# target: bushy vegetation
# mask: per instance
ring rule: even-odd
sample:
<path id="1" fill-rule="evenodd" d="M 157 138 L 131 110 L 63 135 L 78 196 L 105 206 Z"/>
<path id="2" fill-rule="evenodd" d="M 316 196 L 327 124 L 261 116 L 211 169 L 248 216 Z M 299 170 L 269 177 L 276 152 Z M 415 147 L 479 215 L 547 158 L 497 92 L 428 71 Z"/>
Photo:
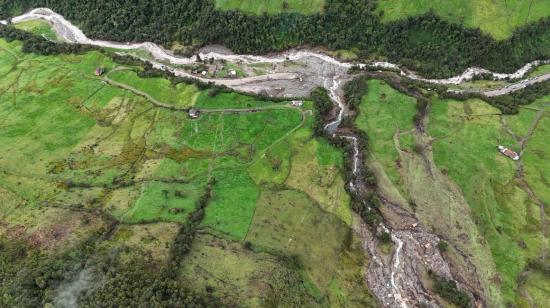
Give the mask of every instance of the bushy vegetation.
<path id="1" fill-rule="evenodd" d="M 0 23 L 0 37 L 5 39 L 6 41 L 11 42 L 15 40 L 23 41 L 24 42 L 22 50 L 27 53 L 34 53 L 44 55 L 71 54 L 80 54 L 95 49 L 91 46 L 56 42 L 50 41 L 38 35 L 9 26 L 1 25 Z"/>
<path id="2" fill-rule="evenodd" d="M 313 90 L 311 94 L 311 98 L 315 106 L 314 113 L 315 111 L 315 118 L 314 131 L 317 136 L 324 136 L 324 129 L 327 118 L 332 110 L 336 107 L 330 98 L 326 89 L 320 87 Z"/>
<path id="3" fill-rule="evenodd" d="M 434 285 L 433 290 L 442 297 L 446 300 L 455 305 L 459 307 L 464 308 L 470 307 L 470 299 L 468 295 L 464 292 L 458 289 L 455 281 L 445 279 L 436 275 L 432 273 L 432 277 L 434 280 Z"/>
<path id="4" fill-rule="evenodd" d="M 496 41 L 475 29 L 469 29 L 443 20 L 432 12 L 383 24 L 375 10 L 376 3 L 372 1 L 350 0 L 328 0 L 322 13 L 305 16 L 297 14 L 283 14 L 256 16 L 237 11 L 219 11 L 213 1 L 187 0 L 183 1 L 167 0 L 152 2 L 148 0 L 115 2 L 111 0 L 88 2 L 72 0 L 53 1 L 43 0 L 6 0 L 1 3 L 4 17 L 15 9 L 23 10 L 31 7 L 48 6 L 82 27 L 84 32 L 92 37 L 118 41 L 152 41 L 169 46 L 176 41 L 185 45 L 218 43 L 223 44 L 240 53 L 261 53 L 305 44 L 322 45 L 335 50 L 357 48 L 361 57 L 382 56 L 431 76 L 446 76 L 458 73 L 471 66 L 482 66 L 496 71 L 507 72 L 513 71 L 531 60 L 549 57 L 550 35 L 547 31 L 550 21 L 545 19 L 517 30 L 509 40 Z"/>
<path id="5" fill-rule="evenodd" d="M 73 252 L 50 256 L 30 248 L 25 241 L 9 239 L 0 235 L 0 291 L 2 295 L 0 299 L 0 306 L 7 307 L 33 307 L 42 306 L 53 301 L 57 290 L 64 281 L 72 279 L 83 269 L 87 259 L 95 248 L 95 242 L 100 235 L 95 234 L 87 240 L 85 240 Z"/>

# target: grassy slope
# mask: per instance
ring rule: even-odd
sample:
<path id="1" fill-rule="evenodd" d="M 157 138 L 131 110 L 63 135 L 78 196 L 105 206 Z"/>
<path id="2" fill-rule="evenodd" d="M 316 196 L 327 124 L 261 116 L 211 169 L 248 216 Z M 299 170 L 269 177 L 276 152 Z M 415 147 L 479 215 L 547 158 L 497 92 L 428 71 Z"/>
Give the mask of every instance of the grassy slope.
<path id="1" fill-rule="evenodd" d="M 146 82 L 142 79 L 138 77 L 136 73 L 132 71 L 125 70 L 123 71 L 117 71 L 109 74 L 109 78 L 115 81 L 121 82 L 123 83 L 139 89 L 145 92 L 160 101 L 173 104 L 179 106 L 185 107 L 193 105 L 198 93 L 196 86 L 192 85 L 182 84 L 172 85 L 168 80 L 161 78 L 148 78 Z"/>
<path id="2" fill-rule="evenodd" d="M 254 14 L 263 14 L 261 13 L 275 14 L 284 12 L 288 12 L 306 14 L 312 14 L 321 12 L 324 4 L 324 0 L 215 0 L 217 8 L 224 10 L 239 10 Z"/>
<path id="3" fill-rule="evenodd" d="M 356 124 L 358 128 L 368 133 L 370 140 L 372 154 L 376 160 L 380 163 L 391 182 L 402 190 L 404 190 L 403 183 L 398 169 L 399 153 L 394 138 L 395 137 L 399 140 L 399 150 L 411 151 L 413 146 L 411 131 L 413 125 L 411 117 L 415 112 L 415 108 L 416 100 L 401 93 L 393 89 L 382 81 L 376 80 L 370 80 L 368 83 L 368 92 L 363 98 L 359 109 L 360 115 L 357 119 Z"/>
<path id="4" fill-rule="evenodd" d="M 367 291 L 362 284 L 357 284 L 356 279 L 364 260 L 361 251 L 359 242 L 353 240 L 351 230 L 347 225 L 336 216 L 326 213 L 305 194 L 296 190 L 263 191 L 259 200 L 253 224 L 246 239 L 261 249 L 265 249 L 289 253 L 297 256 L 303 265 L 307 276 L 312 284 L 307 287 L 314 290 L 310 293 L 318 294 L 318 300 L 325 300 L 333 306 L 362 305 L 373 305 L 372 301 L 368 298 Z M 322 267 L 322 271 L 317 270 Z"/>
<path id="5" fill-rule="evenodd" d="M 30 20 L 15 24 L 15 27 L 22 30 L 28 31 L 37 35 L 42 36 L 50 40 L 58 40 L 57 33 L 53 30 L 48 22 L 41 20 Z"/>
<path id="6" fill-rule="evenodd" d="M 397 0 L 379 0 L 377 8 L 379 12 L 384 11 L 383 19 L 387 21 L 400 19 L 408 16 L 421 14 L 433 9 L 436 13 L 444 18 L 454 22 L 461 23 L 469 27 L 478 28 L 498 39 L 504 39 L 510 36 L 516 28 L 550 15 L 550 2 L 544 1 L 502 0 L 476 0 L 456 1 L 434 0 L 419 0 L 415 1 Z"/>
<path id="7" fill-rule="evenodd" d="M 495 149 L 496 144 L 502 144 L 518 150 L 516 143 L 501 127 L 500 116 L 463 117 L 468 114 L 494 113 L 496 110 L 481 101 L 468 101 L 464 103 L 453 101 L 439 101 L 434 104 L 430 118 L 430 134 L 437 138 L 433 145 L 435 163 L 441 168 L 460 186 L 469 204 L 478 227 L 490 247 L 496 267 L 500 275 L 494 278 L 501 287 L 505 301 L 514 302 L 516 296 L 517 278 L 528 260 L 539 257 L 543 243 L 541 235 L 540 214 L 539 209 L 520 187 L 515 179 L 516 164 L 498 153 Z M 527 121 L 527 123 L 514 123 L 513 127 L 519 133 L 527 127 L 533 117 L 522 113 L 533 112 L 528 110 L 522 110 L 519 116 L 509 117 L 508 122 L 518 122 Z M 526 166 L 532 166 L 529 151 L 548 152 L 543 145 L 533 143 L 533 149 L 529 144 L 527 154 L 522 158 Z M 546 162 L 538 161 L 536 168 L 544 171 Z"/>
<path id="8" fill-rule="evenodd" d="M 541 234 L 540 213 L 539 208 L 520 187 L 515 178 L 516 164 L 495 151 L 496 145 L 503 144 L 518 150 L 519 145 L 502 127 L 501 117 L 498 111 L 482 101 L 472 100 L 464 103 L 450 100 L 434 100 L 429 117 L 429 134 L 434 137 L 433 154 L 436 165 L 458 185 L 466 200 L 470 211 L 463 209 L 445 183 L 434 182 L 434 177 L 425 177 L 418 167 L 423 164 L 412 149 L 414 141 L 411 135 L 402 135 L 399 139 L 401 154 L 397 151 L 394 136 L 396 129 L 409 130 L 412 126 L 412 118 L 415 113 L 414 100 L 392 89 L 381 81 L 371 80 L 368 84 L 368 90 L 360 106 L 360 114 L 356 121 L 359 128 L 367 132 L 371 141 L 371 153 L 374 160 L 371 164 L 377 172 L 381 189 L 392 198 L 404 200 L 400 196 L 408 191 L 417 205 L 416 214 L 429 225 L 438 220 L 436 226 L 449 225 L 444 234 L 446 238 L 454 238 L 453 232 L 457 232 L 459 238 L 476 238 L 490 248 L 486 251 L 476 245 L 467 244 L 468 251 L 479 264 L 495 263 L 498 274 L 492 273 L 490 267 L 484 268 L 487 278 L 503 295 L 505 302 L 516 302 L 517 279 L 528 259 L 538 258 L 543 244 Z M 542 136 L 548 135 L 547 129 L 548 117 L 543 117 L 528 143 L 522 160 L 524 164 L 525 178 L 537 196 L 548 204 L 549 198 L 545 172 L 549 167 L 544 159 L 549 149 L 542 142 Z M 537 112 L 523 108 L 518 115 L 502 117 L 507 126 L 517 135 L 526 136 Z M 530 107 L 543 108 L 545 99 L 533 103 Z M 528 285 L 529 290 L 534 290 L 533 285 Z M 455 231 L 455 224 L 462 226 Z M 464 230 L 470 228 L 478 230 Z"/>
<path id="9" fill-rule="evenodd" d="M 12 234 L 14 227 L 24 226 L 29 234 L 53 224 L 61 224 L 72 231 L 68 237 L 48 240 L 49 245 L 80 241 L 86 233 L 101 226 L 101 221 L 89 220 L 81 209 L 101 209 L 122 221 L 110 241 L 102 244 L 105 248 L 124 246 L 133 248 L 125 253 L 128 257 L 134 252 L 144 253 L 156 262 L 162 262 L 177 229 L 175 222 L 184 222 L 202 194 L 209 174 L 217 178 L 203 224 L 203 231 L 217 234 L 224 246 L 241 247 L 228 253 L 235 261 L 229 273 L 216 256 L 225 256 L 217 246 L 210 255 L 212 246 L 199 240 L 182 271 L 183 278 L 195 282 L 197 288 L 204 289 L 203 282 L 212 285 L 209 273 L 195 271 L 199 265 L 214 272 L 219 271 L 240 290 L 254 294 L 251 304 L 266 300 L 282 303 L 308 303 L 309 294 L 313 294 L 316 302 L 362 305 L 373 302 L 364 285 L 361 273 L 364 259 L 357 243 L 341 246 L 342 241 L 349 238 L 350 208 L 341 172 L 343 152 L 312 136 L 312 119 L 309 115 L 306 125 L 291 134 L 287 134 L 301 123 L 301 115 L 294 109 L 274 109 L 253 113 L 231 114 L 204 114 L 199 120 L 189 120 L 186 113 L 156 108 L 142 98 L 103 83 L 92 72 L 100 65 L 111 71 L 115 65 L 107 58 L 96 52 L 80 55 L 44 57 L 20 53 L 20 43 L 0 42 L 0 112 L 2 116 L 0 140 L 0 202 L 4 205 L 0 211 L 0 235 Z M 240 94 L 224 93 L 211 97 L 192 86 L 172 85 L 162 78 L 140 79 L 133 71 L 114 72 L 111 77 L 172 103 L 188 107 L 194 103 L 202 108 L 240 108 L 277 105 L 282 103 L 263 102 Z M 315 213 L 315 218 L 282 230 L 271 229 L 258 217 L 254 218 L 255 208 L 263 204 L 257 197 L 277 192 L 277 185 L 296 186 L 285 202 L 300 204 L 300 213 Z M 328 237 L 323 241 L 310 241 L 307 246 L 289 249 L 276 243 L 256 243 L 259 249 L 270 253 L 255 253 L 243 250 L 242 241 L 250 227 L 262 239 L 271 234 L 283 239 L 290 232 L 312 236 L 318 231 L 317 220 L 328 222 L 324 226 Z M 277 269 L 264 281 L 277 289 L 249 287 L 265 270 L 266 263 Z M 298 270 L 270 254 L 280 255 L 299 254 L 304 268 Z M 336 267 L 325 268 L 316 255 L 310 255 L 311 250 L 338 262 Z M 264 208 L 262 216 L 275 214 Z M 197 259 L 195 253 L 209 256 Z M 252 262 L 238 262 L 248 257 Z M 329 174 L 319 180 L 318 174 Z"/>

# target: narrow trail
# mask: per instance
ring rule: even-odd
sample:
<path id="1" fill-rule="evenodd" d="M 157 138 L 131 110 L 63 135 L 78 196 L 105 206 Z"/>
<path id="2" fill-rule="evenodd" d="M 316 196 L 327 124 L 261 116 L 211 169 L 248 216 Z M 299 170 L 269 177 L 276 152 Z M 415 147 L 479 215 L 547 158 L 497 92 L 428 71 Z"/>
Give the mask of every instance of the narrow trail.
<path id="1" fill-rule="evenodd" d="M 546 260 L 548 249 L 548 236 L 547 232 L 548 228 L 548 223 L 546 219 L 545 202 L 537 196 L 530 186 L 525 177 L 523 162 L 523 160 L 519 160 L 516 175 L 520 183 L 520 186 L 527 194 L 532 201 L 539 206 L 541 225 L 541 233 L 544 239 L 541 254 L 542 260 Z M 538 110 L 526 134 L 518 141 L 521 147 L 520 156 L 522 158 L 527 148 L 527 143 L 531 138 L 541 120 L 546 114 L 547 110 L 544 108 L 550 105 L 547 101 L 542 109 Z"/>

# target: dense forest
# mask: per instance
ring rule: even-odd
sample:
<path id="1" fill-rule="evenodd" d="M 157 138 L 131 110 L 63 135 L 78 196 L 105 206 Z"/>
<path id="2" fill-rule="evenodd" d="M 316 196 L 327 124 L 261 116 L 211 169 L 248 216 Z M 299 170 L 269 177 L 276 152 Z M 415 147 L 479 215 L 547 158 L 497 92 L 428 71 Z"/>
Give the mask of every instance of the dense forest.
<path id="1" fill-rule="evenodd" d="M 175 41 L 186 45 L 223 44 L 240 53 L 263 53 L 307 44 L 325 46 L 332 49 L 356 49 L 362 58 L 386 58 L 433 77 L 442 77 L 459 73 L 469 66 L 481 66 L 500 72 L 511 72 L 532 60 L 550 57 L 550 19 L 545 19 L 518 30 L 507 40 L 497 41 L 475 29 L 467 29 L 460 25 L 444 21 L 431 12 L 421 16 L 412 17 L 391 23 L 381 23 L 380 18 L 374 11 L 377 1 L 363 0 L 327 0 L 323 13 L 305 16 L 296 14 L 285 14 L 256 16 L 234 11 L 221 11 L 216 9 L 213 0 L 107 0 L 89 1 L 67 0 L 0 0 L 0 18 L 35 7 L 48 7 L 63 15 L 83 29 L 90 37 L 121 41 L 153 41 L 169 47 Z"/>

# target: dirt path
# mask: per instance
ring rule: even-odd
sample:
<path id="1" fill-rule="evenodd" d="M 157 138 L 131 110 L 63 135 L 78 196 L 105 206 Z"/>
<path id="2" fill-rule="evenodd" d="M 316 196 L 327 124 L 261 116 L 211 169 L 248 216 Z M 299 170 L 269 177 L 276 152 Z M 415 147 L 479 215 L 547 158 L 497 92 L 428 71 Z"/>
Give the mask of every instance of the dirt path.
<path id="1" fill-rule="evenodd" d="M 539 206 L 540 215 L 541 223 L 541 233 L 544 239 L 541 254 L 542 259 L 546 260 L 548 248 L 548 236 L 547 232 L 548 228 L 548 223 L 546 219 L 545 205 L 544 201 L 539 198 L 534 192 L 525 178 L 524 168 L 522 159 L 520 160 L 517 167 L 516 176 L 520 182 L 520 186 L 527 194 L 532 201 Z M 522 157 L 527 149 L 527 145 L 532 136 L 541 120 L 546 114 L 547 110 L 543 107 L 542 109 L 538 110 L 536 115 L 531 124 L 526 134 L 521 138 L 519 142 L 521 147 L 520 156 Z M 550 103 L 546 103 L 547 106 Z"/>

